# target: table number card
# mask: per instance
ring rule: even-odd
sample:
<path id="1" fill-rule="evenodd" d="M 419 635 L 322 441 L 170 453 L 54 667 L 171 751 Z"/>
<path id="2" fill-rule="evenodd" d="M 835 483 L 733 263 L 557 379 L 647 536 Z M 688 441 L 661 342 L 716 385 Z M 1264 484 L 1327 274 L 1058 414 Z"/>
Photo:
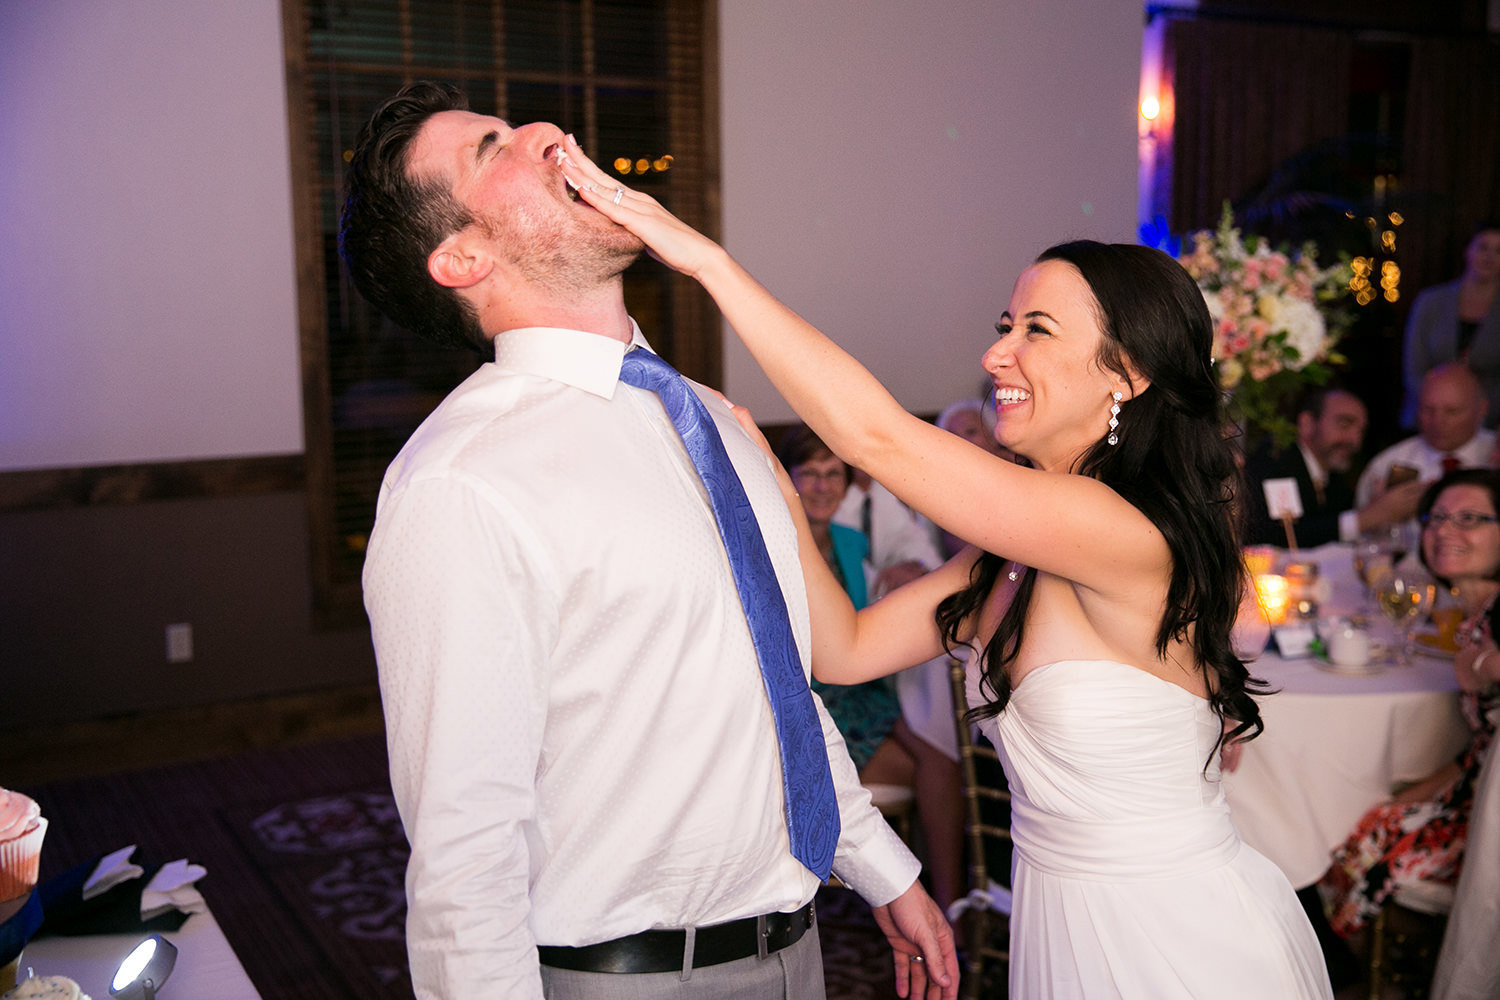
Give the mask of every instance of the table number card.
<path id="1" fill-rule="evenodd" d="M 1278 520 L 1285 518 L 1295 519 L 1303 515 L 1303 510 L 1299 489 L 1295 478 L 1265 479 L 1263 486 L 1268 512 L 1271 519 Z"/>

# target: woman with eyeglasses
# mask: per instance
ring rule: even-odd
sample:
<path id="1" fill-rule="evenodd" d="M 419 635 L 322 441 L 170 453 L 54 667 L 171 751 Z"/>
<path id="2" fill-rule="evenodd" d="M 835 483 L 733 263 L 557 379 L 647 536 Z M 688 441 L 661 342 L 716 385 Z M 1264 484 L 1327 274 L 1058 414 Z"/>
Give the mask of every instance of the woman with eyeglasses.
<path id="1" fill-rule="evenodd" d="M 1422 527 L 1420 553 L 1422 564 L 1454 594 L 1466 617 L 1458 632 L 1461 647 L 1455 657 L 1455 668 L 1463 693 L 1460 705 L 1474 735 L 1464 752 L 1433 774 L 1401 791 L 1393 800 L 1370 809 L 1335 854 L 1324 884 L 1333 891 L 1330 925 L 1345 938 L 1359 933 L 1397 890 L 1420 880 L 1452 882 L 1461 868 L 1475 780 L 1492 740 L 1500 707 L 1500 654 L 1495 641 L 1494 612 L 1500 581 L 1500 471 L 1469 468 L 1448 474 L 1427 489 L 1417 507 Z"/>

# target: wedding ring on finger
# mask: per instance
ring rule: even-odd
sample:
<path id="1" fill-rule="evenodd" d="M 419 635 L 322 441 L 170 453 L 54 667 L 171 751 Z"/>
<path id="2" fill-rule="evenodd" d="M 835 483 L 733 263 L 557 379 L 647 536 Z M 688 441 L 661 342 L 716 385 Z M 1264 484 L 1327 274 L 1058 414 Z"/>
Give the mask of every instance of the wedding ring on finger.
<path id="1" fill-rule="evenodd" d="M 925 963 L 925 958 L 921 955 L 913 955 L 910 959 L 911 962 L 918 963 Z"/>
<path id="2" fill-rule="evenodd" d="M 613 197 L 612 201 L 614 205 L 620 205 L 623 199 L 625 193 L 623 187 L 617 187 L 616 191 Z"/>

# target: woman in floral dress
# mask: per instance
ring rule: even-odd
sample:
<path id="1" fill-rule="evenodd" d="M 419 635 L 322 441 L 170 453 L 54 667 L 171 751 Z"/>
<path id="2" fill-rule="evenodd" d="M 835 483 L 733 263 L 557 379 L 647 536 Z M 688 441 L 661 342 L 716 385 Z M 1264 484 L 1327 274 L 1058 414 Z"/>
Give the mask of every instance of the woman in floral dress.
<path id="1" fill-rule="evenodd" d="M 1330 924 L 1341 936 L 1354 936 L 1378 913 L 1388 898 L 1403 887 L 1422 880 L 1452 883 L 1461 869 L 1475 779 L 1491 743 L 1500 706 L 1500 685 L 1486 682 L 1500 659 L 1494 636 L 1494 607 L 1500 586 L 1500 471 L 1471 469 L 1450 473 L 1427 489 L 1417 510 L 1423 526 L 1421 552 L 1422 563 L 1444 584 L 1452 588 L 1467 616 L 1459 632 L 1464 646 L 1454 660 L 1463 692 L 1460 705 L 1474 737 L 1456 760 L 1367 812 L 1343 845 L 1336 850 L 1324 886 L 1332 890 Z"/>

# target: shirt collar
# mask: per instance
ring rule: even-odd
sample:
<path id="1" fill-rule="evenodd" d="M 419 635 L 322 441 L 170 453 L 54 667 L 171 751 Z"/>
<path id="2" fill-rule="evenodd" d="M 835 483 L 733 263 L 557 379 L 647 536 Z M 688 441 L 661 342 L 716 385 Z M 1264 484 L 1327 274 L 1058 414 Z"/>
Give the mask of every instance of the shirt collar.
<path id="1" fill-rule="evenodd" d="M 560 382 L 610 400 L 618 384 L 622 358 L 627 350 L 637 347 L 650 348 L 638 326 L 632 318 L 632 342 L 628 345 L 612 338 L 591 332 L 561 328 L 531 327 L 508 330 L 494 338 L 495 364 L 505 373 L 536 376 Z"/>
<path id="2" fill-rule="evenodd" d="M 1318 484 L 1326 483 L 1328 476 L 1326 471 L 1311 451 L 1304 445 L 1299 442 L 1298 446 L 1304 460 L 1309 476 L 1313 483 Z"/>
<path id="3" fill-rule="evenodd" d="M 1487 462 L 1488 457 L 1483 428 L 1465 442 L 1450 451 L 1444 451 L 1434 447 L 1418 434 L 1417 439 L 1420 443 L 1423 452 L 1437 462 L 1450 455 L 1457 457 L 1467 465 L 1483 464 Z"/>

